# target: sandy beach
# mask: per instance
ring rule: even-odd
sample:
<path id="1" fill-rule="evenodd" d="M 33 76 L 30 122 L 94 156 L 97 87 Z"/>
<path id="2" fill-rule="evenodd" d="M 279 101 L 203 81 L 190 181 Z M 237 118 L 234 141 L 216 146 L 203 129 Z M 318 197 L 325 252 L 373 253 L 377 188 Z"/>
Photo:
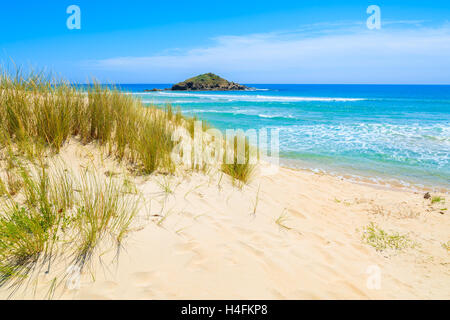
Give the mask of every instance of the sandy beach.
<path id="1" fill-rule="evenodd" d="M 50 296 L 55 299 L 450 299 L 449 237 L 450 221 L 445 200 L 433 204 L 420 192 L 358 184 L 327 175 L 284 168 L 272 176 L 263 176 L 257 172 L 249 184 L 241 189 L 233 185 L 231 179 L 216 171 L 171 176 L 167 175 L 133 176 L 121 165 L 92 145 L 84 146 L 72 140 L 57 157 L 76 173 L 89 168 L 101 173 L 103 177 L 126 182 L 139 201 L 139 214 L 119 251 L 106 241 L 100 245 L 90 263 L 82 270 L 77 287 L 71 287 L 65 264 L 54 263 L 50 272 L 37 271 L 34 278 L 15 292 L 13 299 L 40 298 Z M 386 248 L 379 250 L 363 239 L 371 223 L 388 234 L 403 235 L 406 243 L 397 249 Z M 3 287 L 0 292 L 0 298 L 10 298 L 11 288 Z M 373 287 L 369 283 L 374 271 L 380 282 Z"/>

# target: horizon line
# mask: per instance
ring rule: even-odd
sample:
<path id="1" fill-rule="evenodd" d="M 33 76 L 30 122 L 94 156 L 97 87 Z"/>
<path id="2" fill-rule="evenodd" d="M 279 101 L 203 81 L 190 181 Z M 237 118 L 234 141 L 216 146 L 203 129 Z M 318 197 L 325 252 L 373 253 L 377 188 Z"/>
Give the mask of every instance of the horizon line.
<path id="1" fill-rule="evenodd" d="M 246 83 L 242 82 L 241 84 L 248 85 L 351 85 L 372 86 L 376 86 L 376 85 L 380 86 L 384 85 L 391 86 L 450 86 L 450 83 L 441 84 L 439 83 L 411 83 L 413 84 L 401 83 Z M 151 82 L 147 83 L 143 82 L 134 83 L 126 82 L 102 82 L 98 84 L 105 85 L 112 84 L 119 85 L 171 85 L 176 84 L 176 82 L 172 83 L 161 83 Z M 81 84 L 86 85 L 90 84 L 94 84 L 96 82 L 90 82 L 88 83 L 78 83 Z"/>

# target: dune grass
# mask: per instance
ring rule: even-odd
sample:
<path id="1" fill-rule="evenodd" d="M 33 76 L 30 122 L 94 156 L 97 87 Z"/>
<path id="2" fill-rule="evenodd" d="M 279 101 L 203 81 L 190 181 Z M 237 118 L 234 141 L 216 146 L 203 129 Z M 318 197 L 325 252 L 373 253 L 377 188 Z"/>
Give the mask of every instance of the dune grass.
<path id="1" fill-rule="evenodd" d="M 82 268 L 92 255 L 97 244 L 104 239 L 108 238 L 119 246 L 130 229 L 130 225 L 137 212 L 137 202 L 135 198 L 125 195 L 121 190 L 121 185 L 111 180 L 100 180 L 94 173 L 84 172 L 77 178 L 60 164 L 52 164 L 50 170 L 44 165 L 36 165 L 26 161 L 21 161 L 17 166 L 22 187 L 19 195 L 14 195 L 6 191 L 2 199 L 0 221 L 0 286 L 11 281 L 15 284 L 20 284 L 35 267 L 41 268 L 61 254 L 72 259 L 73 263 L 78 265 Z"/>
<path id="2" fill-rule="evenodd" d="M 73 240 L 74 246 L 75 262 L 83 266 L 86 261 L 91 257 L 94 250 L 99 242 L 108 235 L 116 244 L 120 246 L 124 238 L 130 229 L 130 225 L 138 210 L 138 205 L 135 197 L 126 196 L 122 191 L 122 186 L 113 180 L 102 181 L 94 175 L 90 174 L 86 174 L 81 176 L 80 182 L 78 187 L 80 191 L 76 201 L 77 205 L 75 210 L 73 210 L 72 225 L 76 232 L 76 236 Z"/>
<path id="3" fill-rule="evenodd" d="M 234 183 L 241 187 L 245 184 L 249 182 L 253 175 L 254 174 L 255 166 L 252 162 L 251 156 L 252 152 L 251 148 L 255 148 L 250 145 L 248 138 L 243 137 L 236 135 L 232 140 L 232 146 L 225 148 L 224 159 L 221 169 L 224 173 L 232 177 Z M 244 146 L 245 150 L 241 150 L 239 147 L 240 143 Z"/>
<path id="4" fill-rule="evenodd" d="M 72 194 L 68 193 L 70 184 L 67 175 L 57 172 L 51 177 L 45 167 L 27 166 L 21 162 L 19 166 L 23 200 L 9 193 L 4 198 L 3 209 L 0 219 L 0 285 L 12 278 L 24 278 L 29 270 L 39 259 L 43 255 L 45 260 L 49 257 L 53 247 L 53 243 L 56 239 L 59 231 L 63 224 L 67 212 L 73 204 Z"/>
<path id="5" fill-rule="evenodd" d="M 4 72 L 0 77 L 0 286 L 10 282 L 21 284 L 35 267 L 49 264 L 58 255 L 64 253 L 72 258 L 73 263 L 82 267 L 87 263 L 100 243 L 106 239 L 111 239 L 119 248 L 130 229 L 134 217 L 138 211 L 136 187 L 128 181 L 116 182 L 113 176 L 101 177 L 89 171 L 76 176 L 62 164 L 51 163 L 52 156 L 59 153 L 65 144 L 72 139 L 83 144 L 96 144 L 110 156 L 127 165 L 133 173 L 144 174 L 160 173 L 173 174 L 177 169 L 170 156 L 173 148 L 172 134 L 178 126 L 183 126 L 193 135 L 196 118 L 187 118 L 169 105 L 162 109 L 152 106 L 144 106 L 141 101 L 116 89 L 95 84 L 83 87 L 54 79 L 41 73 L 24 75 L 19 71 L 13 76 Z M 249 182 L 254 168 L 250 161 L 250 145 L 246 139 L 244 161 L 238 160 L 237 136 L 234 140 L 234 154 L 232 164 L 222 164 L 221 170 L 241 184 Z M 202 122 L 203 132 L 210 128 L 206 122 Z"/>
<path id="6" fill-rule="evenodd" d="M 106 147 L 107 151 L 121 160 L 125 160 L 137 166 L 138 170 L 146 174 L 159 170 L 173 172 L 174 168 L 170 155 L 173 147 L 171 136 L 175 123 L 181 121 L 181 113 L 174 114 L 170 105 L 166 111 L 151 107 L 144 107 L 140 101 L 113 88 L 108 88 L 95 84 L 84 89 L 62 82 L 51 82 L 41 75 L 28 78 L 18 76 L 11 78 L 4 73 L 0 80 L 0 141 L 4 146 L 13 144 L 23 153 L 34 155 L 30 150 L 47 148 L 57 154 L 69 138 L 73 137 L 86 144 L 93 142 Z"/>
<path id="7" fill-rule="evenodd" d="M 170 159 L 172 120 L 179 121 L 179 115 L 152 107 L 145 109 L 138 100 L 114 90 L 95 85 L 84 89 L 62 82 L 52 81 L 40 74 L 23 77 L 18 73 L 14 78 L 3 73 L 0 79 L 0 161 L 1 165 L 0 180 L 0 286 L 10 282 L 21 283 L 33 269 L 53 259 L 58 250 L 71 257 L 74 263 L 82 266 L 88 261 L 98 244 L 105 238 L 112 239 L 119 247 L 129 230 L 137 209 L 136 195 L 129 195 L 123 192 L 123 186 L 112 179 L 100 179 L 93 173 L 86 173 L 76 178 L 66 168 L 50 163 L 52 154 L 58 153 L 69 139 L 75 139 L 83 143 L 96 143 L 120 161 L 126 161 L 140 173 L 151 173 L 157 170 L 173 171 Z"/>

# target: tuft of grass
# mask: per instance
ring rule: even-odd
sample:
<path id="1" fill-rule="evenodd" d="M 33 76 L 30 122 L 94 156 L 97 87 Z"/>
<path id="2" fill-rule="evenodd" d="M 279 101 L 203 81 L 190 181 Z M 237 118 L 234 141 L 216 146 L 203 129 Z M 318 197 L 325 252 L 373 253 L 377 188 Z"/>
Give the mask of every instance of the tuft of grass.
<path id="1" fill-rule="evenodd" d="M 25 278 L 28 273 L 41 257 L 45 259 L 51 258 L 55 242 L 62 227 L 62 222 L 66 220 L 65 217 L 73 202 L 66 193 L 69 184 L 66 180 L 68 176 L 63 176 L 56 172 L 49 174 L 44 166 L 40 167 L 20 165 L 20 177 L 23 188 L 22 193 L 24 197 L 24 201 L 17 201 L 10 193 L 7 197 L 7 201 L 0 218 L 0 286 L 12 279 L 21 280 Z"/>
<path id="2" fill-rule="evenodd" d="M 188 131 L 192 139 L 194 139 L 195 131 L 195 125 L 197 121 L 200 121 L 200 119 L 196 116 L 194 115 L 193 117 L 186 119 L 186 128 Z M 207 121 L 203 120 L 201 120 L 201 126 L 203 132 L 204 132 L 211 128 L 211 126 Z"/>
<path id="3" fill-rule="evenodd" d="M 91 257 L 95 248 L 104 237 L 108 235 L 120 245 L 125 236 L 129 231 L 129 227 L 133 219 L 137 213 L 137 204 L 134 198 L 123 196 L 121 185 L 111 179 L 104 181 L 91 174 L 85 174 L 81 176 L 79 188 L 80 192 L 77 208 L 74 217 L 74 225 L 77 236 L 75 243 L 75 262 L 83 266 L 87 260 Z"/>
<path id="4" fill-rule="evenodd" d="M 120 187 L 110 180 L 101 179 L 90 173 L 84 173 L 79 179 L 75 179 L 71 173 L 63 167 L 56 164 L 49 170 L 46 165 L 35 165 L 25 161 L 17 168 L 22 187 L 20 192 L 21 197 L 16 199 L 11 193 L 6 193 L 6 201 L 0 216 L 0 286 L 12 281 L 18 285 L 23 282 L 37 265 L 42 265 L 47 261 L 50 269 L 50 261 L 62 254 L 70 256 L 82 267 L 90 258 L 96 247 L 102 240 L 107 238 L 112 239 L 119 247 L 130 229 L 131 224 L 137 212 L 137 203 L 134 197 L 124 196 Z"/>
<path id="5" fill-rule="evenodd" d="M 174 189 L 172 186 L 170 179 L 164 176 L 162 179 L 162 181 L 157 181 L 157 183 L 162 190 L 163 193 L 167 196 L 174 193 Z"/>
<path id="6" fill-rule="evenodd" d="M 446 242 L 448 243 L 442 243 L 442 247 L 449 252 L 450 252 L 450 241 Z"/>
<path id="7" fill-rule="evenodd" d="M 413 241 L 406 235 L 401 235 L 397 233 L 389 233 L 383 230 L 378 226 L 372 222 L 363 229 L 363 241 L 373 247 L 378 251 L 382 251 L 387 249 L 402 250 L 408 248 L 414 247 Z"/>
<path id="8" fill-rule="evenodd" d="M 439 196 L 433 196 L 431 200 L 431 202 L 432 204 L 437 203 L 443 202 L 445 199 Z"/>
<path id="9" fill-rule="evenodd" d="M 7 175 L 7 190 L 10 195 L 13 196 L 15 195 L 22 189 L 23 183 L 18 176 L 18 175 L 15 171 L 11 170 L 6 173 Z"/>
<path id="10" fill-rule="evenodd" d="M 232 146 L 225 147 L 224 160 L 221 169 L 224 173 L 232 177 L 233 183 L 237 183 L 238 187 L 242 188 L 244 184 L 248 183 L 254 174 L 255 166 L 252 162 L 251 155 L 252 153 L 250 149 L 254 147 L 249 145 L 249 139 L 239 136 L 235 136 L 232 140 Z M 238 146 L 243 145 L 244 149 L 242 154 L 242 150 Z"/>
<path id="11" fill-rule="evenodd" d="M 145 174 L 150 174 L 160 168 L 169 173 L 174 173 L 175 168 L 170 155 L 174 145 L 171 136 L 172 133 L 166 118 L 165 117 L 153 115 L 145 112 L 146 118 L 140 126 L 137 135 L 137 139 L 134 148 L 141 165 L 141 171 Z"/>
<path id="12" fill-rule="evenodd" d="M 122 192 L 129 194 L 133 194 L 137 195 L 139 192 L 136 185 L 130 178 L 126 177 L 125 177 L 123 181 L 123 185 Z"/>

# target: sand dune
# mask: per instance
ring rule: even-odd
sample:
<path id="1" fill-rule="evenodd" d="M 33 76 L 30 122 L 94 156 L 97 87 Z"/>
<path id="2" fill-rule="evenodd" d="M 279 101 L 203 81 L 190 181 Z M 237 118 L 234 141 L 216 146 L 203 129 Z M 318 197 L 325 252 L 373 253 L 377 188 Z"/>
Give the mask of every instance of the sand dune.
<path id="1" fill-rule="evenodd" d="M 60 288 L 54 292 L 54 299 L 407 299 L 450 298 L 450 267 L 449 251 L 442 245 L 449 242 L 450 216 L 444 209 L 445 204 L 432 204 L 419 192 L 382 188 L 345 181 L 335 177 L 303 171 L 282 168 L 273 176 L 256 175 L 250 184 L 241 190 L 233 185 L 229 178 L 217 172 L 199 173 L 173 177 L 160 175 L 132 178 L 141 196 L 141 210 L 123 248 L 118 252 L 105 243 L 89 266 L 83 270 L 80 289 L 76 290 Z M 124 179 L 127 171 L 111 159 L 105 159 L 92 148 L 70 143 L 60 155 L 74 170 L 93 165 L 100 171 L 115 172 L 114 179 Z M 362 240 L 363 231 L 372 221 L 384 230 L 407 235 L 413 246 L 399 250 L 387 249 L 380 252 Z M 30 298 L 42 296 L 55 276 L 55 271 L 48 274 L 40 273 L 36 293 L 28 289 L 17 293 L 15 298 Z M 374 269 L 380 271 L 380 289 L 366 285 Z M 1 289 L 1 298 L 9 294 L 6 289 Z"/>

